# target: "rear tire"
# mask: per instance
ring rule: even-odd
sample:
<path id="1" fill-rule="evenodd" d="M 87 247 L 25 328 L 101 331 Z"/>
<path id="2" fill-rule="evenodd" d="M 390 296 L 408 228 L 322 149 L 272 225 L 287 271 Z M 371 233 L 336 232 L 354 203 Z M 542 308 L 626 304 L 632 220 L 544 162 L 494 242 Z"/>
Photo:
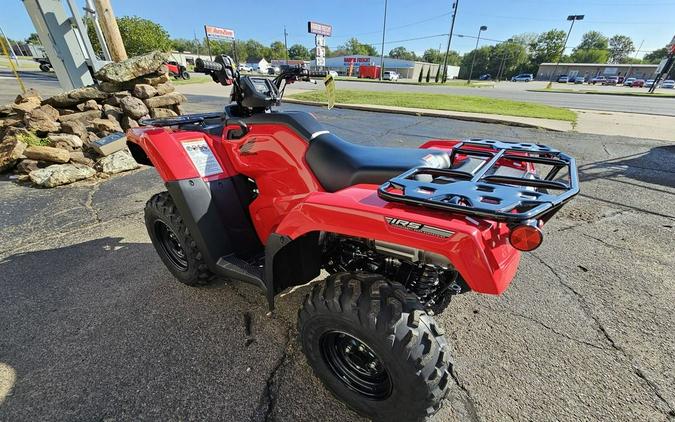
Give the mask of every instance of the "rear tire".
<path id="1" fill-rule="evenodd" d="M 419 421 L 437 412 L 448 390 L 450 374 L 450 354 L 441 329 L 430 316 L 425 313 L 420 302 L 399 283 L 388 281 L 379 275 L 360 273 L 341 273 L 332 275 L 322 283 L 315 286 L 305 300 L 299 313 L 298 324 L 303 350 L 315 373 L 332 393 L 361 415 L 380 421 Z"/>
<path id="2" fill-rule="evenodd" d="M 190 286 L 204 286 L 214 277 L 203 260 L 203 255 L 194 241 L 168 192 L 162 192 L 154 195 L 145 205 L 145 223 L 153 245 L 162 260 L 171 273 L 181 282 Z"/>

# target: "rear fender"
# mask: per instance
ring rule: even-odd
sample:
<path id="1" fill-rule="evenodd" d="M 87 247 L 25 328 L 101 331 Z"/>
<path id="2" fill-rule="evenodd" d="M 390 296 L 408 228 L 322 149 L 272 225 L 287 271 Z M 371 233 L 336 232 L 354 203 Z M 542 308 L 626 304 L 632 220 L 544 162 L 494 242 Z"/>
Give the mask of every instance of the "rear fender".
<path id="1" fill-rule="evenodd" d="M 290 211 L 276 230 L 276 235 L 294 239 L 313 231 L 320 231 L 389 242 L 443 255 L 452 263 L 472 290 L 482 293 L 499 294 L 506 289 L 515 275 L 520 257 L 519 252 L 511 246 L 508 240 L 508 227 L 504 224 L 453 214 L 428 210 L 422 208 L 387 202 L 378 197 L 376 185 L 356 185 L 334 193 L 318 192 L 311 194 L 300 204 Z"/>

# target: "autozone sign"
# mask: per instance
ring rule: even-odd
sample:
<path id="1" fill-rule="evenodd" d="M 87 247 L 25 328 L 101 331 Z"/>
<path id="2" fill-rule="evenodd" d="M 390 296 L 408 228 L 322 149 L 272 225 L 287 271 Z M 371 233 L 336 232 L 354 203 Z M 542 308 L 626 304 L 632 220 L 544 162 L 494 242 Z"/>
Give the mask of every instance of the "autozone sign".
<path id="1" fill-rule="evenodd" d="M 205 32 L 207 37 L 211 39 L 235 39 L 235 32 L 230 29 L 222 28 L 213 26 L 205 25 Z"/>
<path id="2" fill-rule="evenodd" d="M 316 22 L 308 21 L 308 32 L 314 34 L 326 36 L 332 36 L 332 25 L 324 24 Z"/>

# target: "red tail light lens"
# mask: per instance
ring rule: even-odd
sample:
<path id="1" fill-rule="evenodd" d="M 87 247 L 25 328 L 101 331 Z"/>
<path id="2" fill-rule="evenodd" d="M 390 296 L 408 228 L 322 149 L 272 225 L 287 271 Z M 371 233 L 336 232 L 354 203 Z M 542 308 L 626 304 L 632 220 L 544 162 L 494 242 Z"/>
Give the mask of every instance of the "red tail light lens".
<path id="1" fill-rule="evenodd" d="M 521 251 L 531 251 L 539 247 L 543 240 L 543 232 L 537 227 L 536 222 L 532 224 L 526 224 L 518 226 L 511 230 L 509 239 L 512 246 Z"/>

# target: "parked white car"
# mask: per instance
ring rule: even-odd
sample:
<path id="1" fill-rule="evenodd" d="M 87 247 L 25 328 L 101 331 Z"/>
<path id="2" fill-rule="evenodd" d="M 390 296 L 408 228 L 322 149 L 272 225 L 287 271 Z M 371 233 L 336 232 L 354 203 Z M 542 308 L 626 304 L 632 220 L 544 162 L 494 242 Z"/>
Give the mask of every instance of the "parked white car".
<path id="1" fill-rule="evenodd" d="M 400 77 L 400 76 L 397 72 L 393 71 L 385 71 L 382 76 L 383 81 L 384 80 L 397 81 Z"/>
<path id="2" fill-rule="evenodd" d="M 674 89 L 675 87 L 675 80 L 666 80 L 661 84 L 661 88 L 670 89 Z"/>
<path id="3" fill-rule="evenodd" d="M 252 67 L 246 64 L 239 64 L 238 69 L 240 71 L 250 72 L 254 69 Z"/>
<path id="4" fill-rule="evenodd" d="M 338 72 L 334 70 L 330 70 L 329 72 L 328 70 L 328 74 L 334 77 L 334 78 L 338 77 Z"/>
<path id="5" fill-rule="evenodd" d="M 655 80 L 653 79 L 649 79 L 645 82 L 644 87 L 647 88 L 651 88 L 654 84 Z"/>

